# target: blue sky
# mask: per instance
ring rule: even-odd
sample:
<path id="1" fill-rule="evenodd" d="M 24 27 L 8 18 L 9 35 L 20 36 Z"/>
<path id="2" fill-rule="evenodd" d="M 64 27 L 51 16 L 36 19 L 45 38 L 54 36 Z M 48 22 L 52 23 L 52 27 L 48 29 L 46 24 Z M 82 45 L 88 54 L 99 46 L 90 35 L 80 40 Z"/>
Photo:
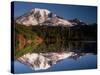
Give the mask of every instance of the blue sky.
<path id="1" fill-rule="evenodd" d="M 34 8 L 40 8 L 47 9 L 51 11 L 59 16 L 60 16 L 66 19 L 72 19 L 77 18 L 83 21 L 84 22 L 90 23 L 94 23 L 97 22 L 97 7 L 95 6 L 85 6 L 73 5 L 69 5 L 65 4 L 67 5 L 58 4 L 54 4 L 40 3 L 26 2 L 14 2 L 14 17 L 16 17 L 20 16 Z"/>

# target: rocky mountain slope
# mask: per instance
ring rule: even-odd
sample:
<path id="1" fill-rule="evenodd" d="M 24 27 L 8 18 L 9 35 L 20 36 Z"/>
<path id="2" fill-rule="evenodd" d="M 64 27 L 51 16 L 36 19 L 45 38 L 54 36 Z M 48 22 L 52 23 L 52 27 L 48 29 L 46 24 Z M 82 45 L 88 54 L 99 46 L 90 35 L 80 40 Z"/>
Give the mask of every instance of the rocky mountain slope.
<path id="1" fill-rule="evenodd" d="M 35 8 L 26 13 L 21 16 L 17 17 L 15 21 L 16 23 L 21 24 L 28 26 L 33 25 L 33 26 L 36 25 L 45 25 L 56 26 L 60 25 L 65 26 L 72 26 L 80 24 L 84 25 L 86 23 L 84 23 L 77 19 L 69 20 L 67 20 L 57 15 L 46 9 Z"/>

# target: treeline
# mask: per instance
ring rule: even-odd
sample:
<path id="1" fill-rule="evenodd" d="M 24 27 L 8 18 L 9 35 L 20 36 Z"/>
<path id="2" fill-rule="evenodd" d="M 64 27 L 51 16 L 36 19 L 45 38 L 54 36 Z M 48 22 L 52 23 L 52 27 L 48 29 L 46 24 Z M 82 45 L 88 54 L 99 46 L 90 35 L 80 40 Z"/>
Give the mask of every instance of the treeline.
<path id="1" fill-rule="evenodd" d="M 76 41 L 74 40 L 78 41 L 76 40 L 89 41 L 96 41 L 97 39 L 97 25 L 95 24 L 91 24 L 93 25 L 82 25 L 84 26 L 80 25 L 79 25 L 71 27 L 56 26 L 34 26 L 32 27 L 32 31 L 37 33 L 37 34 L 43 38 L 48 41 L 50 40 L 51 41 L 55 41 L 60 40 L 58 41 L 66 40 L 70 41 L 69 40 L 73 41 L 71 40 Z"/>
<path id="2" fill-rule="evenodd" d="M 96 41 L 97 39 L 97 24 L 93 23 L 95 24 L 87 25 L 82 25 L 84 26 L 80 25 L 76 26 L 70 28 L 70 40 L 81 40 L 85 41 L 83 40 L 88 41 Z"/>
<path id="3" fill-rule="evenodd" d="M 55 26 L 49 26 L 45 25 L 41 26 L 40 25 L 34 26 L 28 26 L 17 24 L 15 22 L 14 26 L 15 32 L 15 47 L 14 54 L 15 58 L 17 58 L 29 52 L 38 52 L 36 53 L 45 52 L 61 52 L 67 50 L 71 50 L 67 48 L 69 48 L 69 43 L 67 42 L 72 41 L 96 41 L 97 39 L 97 24 L 87 25 L 81 26 L 83 25 L 79 25 L 71 27 Z M 23 49 L 19 50 L 17 49 L 19 44 L 19 42 L 17 36 L 19 34 L 23 34 L 24 37 L 26 41 L 30 39 L 33 41 L 31 44 L 26 43 L 25 47 Z M 37 36 L 38 36 L 42 38 L 43 40 L 43 42 L 39 45 L 35 45 L 34 40 L 36 35 Z"/>
<path id="4" fill-rule="evenodd" d="M 15 31 L 16 29 L 16 33 L 22 32 L 21 33 L 25 34 L 25 37 L 28 38 L 32 37 L 34 33 L 35 34 L 36 34 L 44 39 L 48 41 L 50 40 L 55 41 L 59 40 L 60 41 L 65 40 L 69 40 L 67 41 L 72 40 L 79 40 L 92 41 L 96 41 L 97 39 L 97 24 L 87 25 L 79 25 L 71 27 L 56 26 L 49 26 L 45 25 L 41 26 L 40 25 L 32 26 L 27 26 L 16 24 Z"/>
<path id="5" fill-rule="evenodd" d="M 33 49 L 37 47 L 35 45 L 33 41 L 31 44 L 31 45 L 27 43 L 25 44 L 24 48 L 20 49 L 18 48 L 19 44 L 19 39 L 21 38 L 18 38 L 19 33 L 21 36 L 22 34 L 25 39 L 25 41 L 28 41 L 29 39 L 34 40 L 34 38 L 36 35 L 36 33 L 34 32 L 32 32 L 31 27 L 28 27 L 23 25 L 17 24 L 15 22 L 14 27 L 14 37 L 15 41 L 13 42 L 15 42 L 14 46 L 15 46 L 14 50 L 15 48 L 14 53 L 14 57 L 15 59 L 29 52 L 32 52 Z"/>

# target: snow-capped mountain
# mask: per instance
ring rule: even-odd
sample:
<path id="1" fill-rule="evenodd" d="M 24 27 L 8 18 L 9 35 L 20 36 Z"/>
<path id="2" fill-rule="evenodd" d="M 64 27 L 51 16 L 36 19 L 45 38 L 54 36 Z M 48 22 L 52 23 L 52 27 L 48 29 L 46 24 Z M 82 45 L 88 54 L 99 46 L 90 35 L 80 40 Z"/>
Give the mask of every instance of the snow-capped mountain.
<path id="1" fill-rule="evenodd" d="M 17 17 L 15 21 L 16 23 L 21 24 L 28 26 L 33 25 L 33 26 L 36 25 L 49 25 L 56 26 L 60 25 L 67 26 L 73 26 L 78 24 L 81 23 L 80 21 L 76 20 L 67 20 L 60 17 L 50 11 L 46 9 L 35 8 L 30 11 L 21 16 Z"/>
<path id="2" fill-rule="evenodd" d="M 87 24 L 76 18 L 68 21 L 72 22 L 70 23 L 75 26 L 76 25 L 87 25 Z"/>
<path id="3" fill-rule="evenodd" d="M 36 25 L 42 23 L 47 20 L 48 16 L 50 12 L 51 11 L 49 11 L 45 9 L 44 9 L 34 8 L 36 9 L 32 9 L 32 10 L 17 18 L 16 21 L 17 23 L 26 25 L 27 26 L 32 25 Z"/>

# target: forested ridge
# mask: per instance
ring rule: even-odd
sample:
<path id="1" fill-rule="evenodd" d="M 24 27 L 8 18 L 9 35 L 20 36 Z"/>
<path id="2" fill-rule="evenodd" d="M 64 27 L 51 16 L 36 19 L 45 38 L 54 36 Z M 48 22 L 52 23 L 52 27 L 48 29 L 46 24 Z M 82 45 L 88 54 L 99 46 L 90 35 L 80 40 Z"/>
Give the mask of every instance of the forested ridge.
<path id="1" fill-rule="evenodd" d="M 97 24 L 85 25 L 79 25 L 71 27 L 66 27 L 59 25 L 61 26 L 52 26 L 48 25 L 50 26 L 45 25 L 41 26 L 40 25 L 32 26 L 27 26 L 15 23 L 14 25 L 15 33 L 14 31 L 15 35 L 15 51 L 14 49 L 15 58 L 17 58 L 29 52 L 39 52 L 37 53 L 44 52 L 60 52 L 64 50 L 64 49 L 59 48 L 63 45 L 61 44 L 65 45 L 68 43 L 66 42 L 73 41 L 96 41 L 97 39 Z"/>

